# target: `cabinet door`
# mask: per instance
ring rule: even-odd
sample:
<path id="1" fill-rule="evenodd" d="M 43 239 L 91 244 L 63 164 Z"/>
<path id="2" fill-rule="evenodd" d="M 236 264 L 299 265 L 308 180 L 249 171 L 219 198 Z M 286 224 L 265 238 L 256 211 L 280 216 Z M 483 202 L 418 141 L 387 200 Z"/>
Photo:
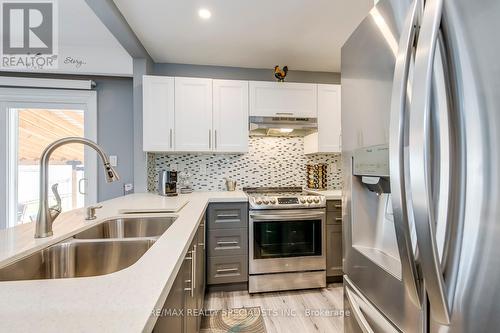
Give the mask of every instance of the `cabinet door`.
<path id="1" fill-rule="evenodd" d="M 332 85 L 320 84 L 318 87 L 318 138 L 319 152 L 341 152 L 341 85 Z"/>
<path id="2" fill-rule="evenodd" d="M 197 237 L 198 247 L 197 245 L 196 264 L 196 275 L 197 273 L 196 282 L 196 291 L 197 309 L 202 310 L 204 305 L 205 289 L 205 268 L 206 256 L 205 251 L 206 247 L 205 226 L 205 219 L 200 225 L 198 229 Z M 199 331 L 201 323 L 201 316 L 197 316 L 197 326 Z"/>
<path id="3" fill-rule="evenodd" d="M 188 78 L 181 78 L 175 77 L 175 127 L 174 134 L 176 151 L 189 152 L 203 152 L 212 150 L 212 79 Z"/>
<path id="4" fill-rule="evenodd" d="M 146 76 L 143 77 L 143 151 L 170 151 L 174 150 L 174 140 L 173 136 L 174 124 L 174 78 L 162 76 Z"/>
<path id="5" fill-rule="evenodd" d="M 327 276 L 341 276 L 343 271 L 342 264 L 342 224 L 333 224 L 331 225 L 327 225 L 327 263 Z"/>
<path id="6" fill-rule="evenodd" d="M 214 145 L 213 150 L 219 152 L 248 152 L 248 139 L 249 135 L 248 130 L 248 81 L 222 80 L 213 80 L 213 139 Z"/>
<path id="7" fill-rule="evenodd" d="M 197 303 L 197 298 L 196 291 L 197 293 L 196 282 L 196 267 L 197 245 L 198 244 L 194 243 L 197 239 L 195 238 L 191 247 L 191 250 L 187 257 L 188 258 L 189 268 L 185 269 L 184 280 L 185 285 L 184 304 L 184 328 L 183 332 L 188 333 L 194 333 L 198 331 L 198 320 L 196 314 L 198 304 Z"/>
<path id="8" fill-rule="evenodd" d="M 154 333 L 173 332 L 182 332 L 184 319 L 183 318 L 185 291 L 184 292 L 185 284 L 185 272 L 190 270 L 190 262 L 185 261 L 182 265 L 168 295 L 163 307 L 162 312 L 158 318 L 153 331 Z"/>
<path id="9" fill-rule="evenodd" d="M 250 116 L 295 117 L 317 117 L 317 84 L 290 83 L 270 82 L 250 81 Z"/>
<path id="10" fill-rule="evenodd" d="M 305 137 L 304 142 L 304 152 L 307 154 L 322 153 L 341 153 L 341 85 L 322 84 L 318 84 L 318 131 Z"/>

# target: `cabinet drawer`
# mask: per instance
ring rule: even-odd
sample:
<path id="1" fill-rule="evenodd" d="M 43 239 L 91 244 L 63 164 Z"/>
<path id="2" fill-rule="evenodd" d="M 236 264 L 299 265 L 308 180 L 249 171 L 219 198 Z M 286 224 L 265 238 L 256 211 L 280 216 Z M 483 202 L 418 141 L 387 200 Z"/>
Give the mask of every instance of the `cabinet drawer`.
<path id="1" fill-rule="evenodd" d="M 220 204 L 210 204 L 208 208 L 207 217 L 209 230 L 217 229 L 242 228 L 247 228 L 248 224 L 248 203 L 222 203 Z"/>
<path id="2" fill-rule="evenodd" d="M 341 211 L 327 211 L 326 214 L 327 225 L 337 224 L 341 224 L 342 222 L 342 215 Z"/>
<path id="3" fill-rule="evenodd" d="M 327 203 L 327 211 L 340 211 L 341 213 L 342 208 L 341 204 L 341 200 L 328 200 Z"/>
<path id="4" fill-rule="evenodd" d="M 244 228 L 245 229 L 217 229 L 213 230 L 208 233 L 208 257 L 217 256 L 224 256 L 247 255 L 248 241 L 248 229 Z"/>
<path id="5" fill-rule="evenodd" d="M 207 280 L 208 284 L 216 284 L 231 283 L 244 282 L 248 281 L 248 256 L 223 256 L 219 257 L 208 257 L 208 265 Z"/>

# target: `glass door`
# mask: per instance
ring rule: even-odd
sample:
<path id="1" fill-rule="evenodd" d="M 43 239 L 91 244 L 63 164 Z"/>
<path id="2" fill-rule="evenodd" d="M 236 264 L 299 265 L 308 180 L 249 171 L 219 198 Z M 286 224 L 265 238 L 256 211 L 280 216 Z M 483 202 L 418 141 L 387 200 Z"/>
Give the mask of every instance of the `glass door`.
<path id="1" fill-rule="evenodd" d="M 276 221 L 259 222 L 254 224 L 254 259 L 288 258 L 291 257 L 318 256 L 322 256 L 322 244 L 321 219 L 315 220 Z"/>
<path id="2" fill-rule="evenodd" d="M 65 137 L 85 137 L 95 140 L 95 116 L 95 101 L 91 102 L 96 92 L 84 91 L 56 91 L 52 90 L 47 92 L 52 96 L 52 101 L 40 97 L 38 102 L 35 95 L 27 96 L 25 102 L 16 96 L 13 101 L 1 103 L 0 125 L 7 135 L 5 149 L 0 155 L 5 158 L 5 191 L 0 197 L 4 196 L 8 223 L 3 227 L 11 227 L 16 225 L 36 221 L 39 203 L 40 157 L 43 151 L 50 143 Z M 96 202 L 96 191 L 97 183 L 95 154 L 82 145 L 72 144 L 58 148 L 51 154 L 49 173 L 49 187 L 57 183 L 62 202 L 62 212 L 82 207 Z M 49 205 L 56 204 L 53 194 L 49 189 Z M 5 89 L 13 93 L 33 89 Z M 81 98 L 88 94 L 91 98 Z"/>
<path id="3" fill-rule="evenodd" d="M 17 159 L 17 166 L 14 171 L 14 176 L 17 181 L 14 197 L 14 203 L 17 208 L 16 217 L 16 224 L 32 222 L 36 219 L 39 203 L 38 199 L 39 193 L 33 190 L 35 185 L 39 183 L 40 156 L 45 147 L 54 141 L 69 136 L 84 137 L 84 110 L 78 109 L 13 108 L 9 111 L 13 114 L 12 131 L 17 133 L 13 147 L 16 151 L 10 156 Z M 51 157 L 49 172 L 50 187 L 57 182 L 62 202 L 62 210 L 66 211 L 83 207 L 85 203 L 85 161 L 83 145 L 74 144 L 62 147 L 55 151 Z M 48 193 L 51 204 L 56 202 L 52 193 Z"/>

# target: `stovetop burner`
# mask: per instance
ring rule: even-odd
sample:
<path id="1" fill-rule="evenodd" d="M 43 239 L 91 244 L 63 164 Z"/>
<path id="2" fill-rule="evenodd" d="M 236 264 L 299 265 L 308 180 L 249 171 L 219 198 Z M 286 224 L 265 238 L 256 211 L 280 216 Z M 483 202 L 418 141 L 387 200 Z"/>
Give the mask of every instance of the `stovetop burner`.
<path id="1" fill-rule="evenodd" d="M 302 208 L 321 208 L 326 206 L 326 198 L 322 195 L 304 192 L 301 187 L 257 187 L 255 188 L 246 188 L 242 189 L 249 195 L 250 209 L 279 209 Z"/>

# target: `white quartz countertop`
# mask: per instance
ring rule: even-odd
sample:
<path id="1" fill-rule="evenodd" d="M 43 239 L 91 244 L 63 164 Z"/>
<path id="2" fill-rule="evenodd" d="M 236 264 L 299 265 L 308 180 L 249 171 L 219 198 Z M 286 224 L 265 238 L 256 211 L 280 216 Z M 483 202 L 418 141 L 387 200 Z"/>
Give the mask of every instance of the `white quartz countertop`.
<path id="1" fill-rule="evenodd" d="M 154 194 L 135 194 L 102 202 L 103 208 L 97 211 L 97 219 L 91 222 L 85 221 L 83 209 L 74 210 L 60 215 L 54 224 L 52 237 L 40 239 L 33 238 L 35 224 L 31 223 L 0 231 L 0 268 L 14 261 L 70 237 L 79 232 L 111 218 L 124 216 L 121 212 L 127 209 L 165 212 L 174 210 L 187 201 L 180 211 L 173 213 L 145 213 L 129 214 L 125 216 L 177 216 L 177 220 L 171 226 L 136 263 L 120 271 L 102 276 L 64 279 L 0 282 L 0 332 L 150 332 L 156 320 L 152 314 L 154 309 L 161 308 L 168 294 L 209 202 L 246 202 L 248 199 L 244 192 L 196 192 L 172 198 L 159 196 Z"/>
<path id="2" fill-rule="evenodd" d="M 305 191 L 311 193 L 317 194 L 325 196 L 327 200 L 340 200 L 342 197 L 342 191 L 340 190 L 315 190 L 307 189 L 306 187 Z"/>

